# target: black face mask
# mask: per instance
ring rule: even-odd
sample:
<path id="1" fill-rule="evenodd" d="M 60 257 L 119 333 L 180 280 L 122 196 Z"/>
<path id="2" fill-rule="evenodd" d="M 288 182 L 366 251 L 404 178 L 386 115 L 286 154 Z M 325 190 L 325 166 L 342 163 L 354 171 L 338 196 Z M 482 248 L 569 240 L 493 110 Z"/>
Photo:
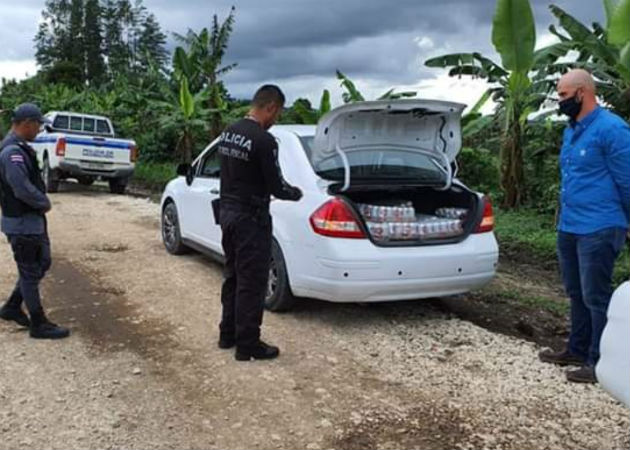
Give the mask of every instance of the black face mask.
<path id="1" fill-rule="evenodd" d="M 577 94 L 572 97 L 559 102 L 559 109 L 561 113 L 566 115 L 573 120 L 575 120 L 579 114 L 582 108 L 582 101 L 577 101 Z"/>

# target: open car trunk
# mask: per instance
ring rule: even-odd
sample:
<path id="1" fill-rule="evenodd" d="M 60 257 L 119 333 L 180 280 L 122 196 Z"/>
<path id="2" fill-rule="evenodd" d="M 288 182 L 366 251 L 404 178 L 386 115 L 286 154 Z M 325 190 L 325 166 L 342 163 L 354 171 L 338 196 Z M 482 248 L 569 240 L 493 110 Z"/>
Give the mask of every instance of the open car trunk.
<path id="1" fill-rule="evenodd" d="M 462 241 L 477 228 L 483 216 L 483 200 L 476 194 L 457 184 L 453 184 L 450 189 L 445 191 L 430 187 L 391 187 L 385 188 L 348 190 L 338 195 L 345 199 L 354 209 L 373 243 L 380 246 L 410 246 L 448 244 Z"/>

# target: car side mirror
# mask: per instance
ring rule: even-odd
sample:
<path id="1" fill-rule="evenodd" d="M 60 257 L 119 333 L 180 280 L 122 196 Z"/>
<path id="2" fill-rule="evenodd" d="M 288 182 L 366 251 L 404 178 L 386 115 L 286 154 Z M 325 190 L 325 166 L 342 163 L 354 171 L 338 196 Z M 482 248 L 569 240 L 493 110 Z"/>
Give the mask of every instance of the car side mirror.
<path id="1" fill-rule="evenodd" d="M 43 127 L 43 128 L 46 132 L 51 133 L 53 132 L 53 128 L 52 125 L 48 124 L 45 124 Z"/>
<path id="2" fill-rule="evenodd" d="M 176 172 L 178 176 L 185 176 L 187 185 L 191 185 L 194 177 L 193 170 L 191 165 L 187 163 L 183 163 L 178 165 Z"/>
<path id="3" fill-rule="evenodd" d="M 179 164 L 177 167 L 176 172 L 178 176 L 186 176 L 188 173 L 191 167 L 190 164 L 184 163 L 183 164 Z"/>

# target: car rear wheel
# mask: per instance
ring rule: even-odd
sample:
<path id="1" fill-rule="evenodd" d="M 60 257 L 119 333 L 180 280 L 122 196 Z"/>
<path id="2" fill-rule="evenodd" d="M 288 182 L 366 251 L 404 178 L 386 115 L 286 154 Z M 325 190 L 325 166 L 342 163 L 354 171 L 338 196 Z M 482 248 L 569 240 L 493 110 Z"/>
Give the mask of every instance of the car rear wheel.
<path id="1" fill-rule="evenodd" d="M 47 192 L 52 193 L 58 192 L 59 186 L 59 178 L 53 169 L 51 169 L 49 160 L 47 155 L 46 157 L 45 155 L 43 163 L 42 176 Z"/>
<path id="2" fill-rule="evenodd" d="M 292 293 L 290 287 L 286 267 L 286 263 L 279 245 L 274 239 L 272 242 L 272 253 L 267 292 L 265 300 L 265 306 L 268 310 L 276 312 L 288 311 L 295 305 L 295 298 Z"/>
<path id="3" fill-rule="evenodd" d="M 163 242 L 166 249 L 170 254 L 179 255 L 186 253 L 187 247 L 183 244 L 180 231 L 177 209 L 174 202 L 170 201 L 166 205 L 163 210 L 162 217 L 162 224 L 161 229 Z"/>
<path id="4" fill-rule="evenodd" d="M 110 192 L 113 194 L 124 194 L 126 189 L 127 183 L 127 179 L 123 178 L 113 178 L 109 180 L 109 184 Z"/>

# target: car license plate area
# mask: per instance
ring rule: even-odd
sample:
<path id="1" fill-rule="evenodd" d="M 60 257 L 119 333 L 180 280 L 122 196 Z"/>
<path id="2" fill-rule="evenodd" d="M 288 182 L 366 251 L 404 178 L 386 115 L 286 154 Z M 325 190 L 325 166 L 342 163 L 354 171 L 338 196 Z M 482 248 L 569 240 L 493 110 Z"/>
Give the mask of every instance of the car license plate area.
<path id="1" fill-rule="evenodd" d="M 85 169 L 92 170 L 106 170 L 111 169 L 111 164 L 107 163 L 94 162 L 88 161 L 82 161 L 81 163 L 81 167 Z"/>

